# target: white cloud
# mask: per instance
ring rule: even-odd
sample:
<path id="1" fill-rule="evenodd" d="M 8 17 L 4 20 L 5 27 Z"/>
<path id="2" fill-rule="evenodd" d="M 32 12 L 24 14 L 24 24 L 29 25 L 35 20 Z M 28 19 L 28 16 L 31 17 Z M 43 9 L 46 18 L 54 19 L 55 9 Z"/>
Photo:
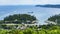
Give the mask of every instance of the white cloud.
<path id="1" fill-rule="evenodd" d="M 25 4 L 33 4 L 33 1 L 31 0 L 0 0 L 0 5 L 5 5 L 3 4 L 7 5 L 11 5 L 9 4 L 14 5 Z"/>
<path id="2" fill-rule="evenodd" d="M 19 5 L 30 4 L 28 5 L 33 4 L 49 4 L 47 3 L 51 4 L 55 4 L 53 3 L 58 4 L 60 3 L 60 0 L 0 0 L 0 5 Z"/>

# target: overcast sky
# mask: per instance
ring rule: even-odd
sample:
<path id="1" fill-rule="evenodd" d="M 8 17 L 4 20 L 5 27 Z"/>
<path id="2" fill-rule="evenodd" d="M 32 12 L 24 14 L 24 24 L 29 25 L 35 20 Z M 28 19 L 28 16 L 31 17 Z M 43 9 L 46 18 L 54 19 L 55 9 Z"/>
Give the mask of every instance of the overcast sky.
<path id="1" fill-rule="evenodd" d="M 0 5 L 30 5 L 41 4 L 60 4 L 60 0 L 0 0 Z"/>

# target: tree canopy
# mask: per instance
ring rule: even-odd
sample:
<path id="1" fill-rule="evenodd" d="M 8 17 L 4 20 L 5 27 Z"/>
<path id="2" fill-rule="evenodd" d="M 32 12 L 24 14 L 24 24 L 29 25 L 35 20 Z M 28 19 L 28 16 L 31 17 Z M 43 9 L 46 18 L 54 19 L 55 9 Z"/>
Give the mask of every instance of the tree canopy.
<path id="1" fill-rule="evenodd" d="M 59 15 L 55 15 L 47 19 L 50 21 L 57 22 L 57 24 L 60 24 L 60 13 Z"/>
<path id="2" fill-rule="evenodd" d="M 15 15 L 10 15 L 4 18 L 4 22 L 7 23 L 7 22 L 14 23 L 21 23 L 19 24 L 24 23 L 28 23 L 26 22 L 31 23 L 33 23 L 31 22 L 36 20 L 36 17 L 26 14 L 13 14 Z"/>

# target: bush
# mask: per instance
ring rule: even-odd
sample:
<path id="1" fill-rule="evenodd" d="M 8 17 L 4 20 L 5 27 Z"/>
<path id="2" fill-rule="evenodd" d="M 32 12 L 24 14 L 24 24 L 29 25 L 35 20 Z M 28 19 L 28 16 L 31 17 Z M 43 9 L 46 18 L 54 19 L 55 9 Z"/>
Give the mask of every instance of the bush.
<path id="1" fill-rule="evenodd" d="M 43 28 L 39 30 L 36 29 L 38 28 L 32 29 L 34 28 L 28 28 L 23 30 L 17 29 L 5 30 L 0 30 L 0 34 L 60 34 L 60 27 L 58 26 L 52 26 L 51 29 L 43 29 Z"/>

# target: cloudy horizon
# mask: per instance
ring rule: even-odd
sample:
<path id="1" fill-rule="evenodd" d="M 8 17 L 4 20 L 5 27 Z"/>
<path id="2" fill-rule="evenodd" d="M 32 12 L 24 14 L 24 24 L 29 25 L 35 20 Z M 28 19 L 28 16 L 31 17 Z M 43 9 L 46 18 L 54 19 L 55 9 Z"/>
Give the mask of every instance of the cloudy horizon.
<path id="1" fill-rule="evenodd" d="M 42 4 L 60 4 L 60 0 L 0 0 L 0 5 L 31 5 Z"/>

